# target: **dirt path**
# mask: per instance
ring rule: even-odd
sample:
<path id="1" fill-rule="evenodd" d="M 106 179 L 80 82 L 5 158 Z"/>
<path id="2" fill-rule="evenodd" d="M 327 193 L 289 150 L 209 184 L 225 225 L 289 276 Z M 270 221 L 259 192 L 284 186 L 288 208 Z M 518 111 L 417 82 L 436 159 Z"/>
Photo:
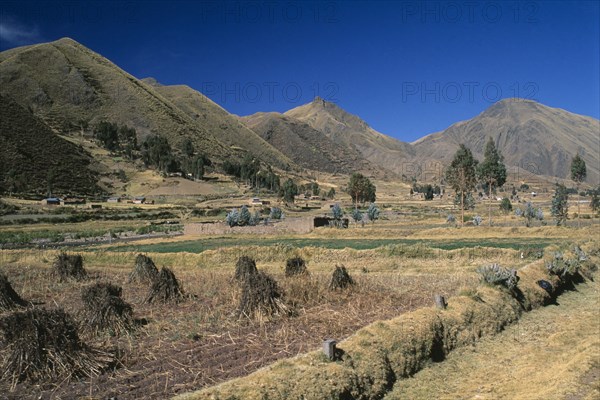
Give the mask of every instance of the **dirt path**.
<path id="1" fill-rule="evenodd" d="M 499 335 L 481 340 L 476 346 L 456 350 L 443 362 L 431 366 L 418 373 L 411 379 L 399 381 L 385 400 L 416 399 L 543 399 L 586 400 L 600 399 L 600 285 L 596 282 L 588 282 L 577 287 L 577 291 L 564 293 L 558 300 L 559 305 L 553 305 L 527 313 L 518 324 L 511 326 Z"/>

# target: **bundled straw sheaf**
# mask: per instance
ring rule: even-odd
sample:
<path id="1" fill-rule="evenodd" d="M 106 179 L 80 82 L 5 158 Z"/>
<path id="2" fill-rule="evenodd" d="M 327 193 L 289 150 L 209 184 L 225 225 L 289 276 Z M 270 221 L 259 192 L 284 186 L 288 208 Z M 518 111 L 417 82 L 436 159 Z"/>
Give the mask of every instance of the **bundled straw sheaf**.
<path id="1" fill-rule="evenodd" d="M 134 326 L 133 311 L 132 306 L 124 301 L 121 297 L 122 289 L 109 283 L 97 283 L 83 288 L 81 294 L 84 305 L 82 318 L 87 328 L 95 332 L 107 331 L 113 334 L 125 333 L 131 331 Z"/>
<path id="2" fill-rule="evenodd" d="M 14 385 L 22 380 L 51 382 L 60 379 L 83 376 L 94 376 L 100 374 L 113 360 L 112 354 L 86 345 L 79 337 L 77 326 L 71 316 L 62 310 L 30 309 L 25 311 L 19 311 L 8 314 L 0 318 L 0 327 L 6 347 L 6 355 L 3 360 L 0 379 L 10 382 Z"/>

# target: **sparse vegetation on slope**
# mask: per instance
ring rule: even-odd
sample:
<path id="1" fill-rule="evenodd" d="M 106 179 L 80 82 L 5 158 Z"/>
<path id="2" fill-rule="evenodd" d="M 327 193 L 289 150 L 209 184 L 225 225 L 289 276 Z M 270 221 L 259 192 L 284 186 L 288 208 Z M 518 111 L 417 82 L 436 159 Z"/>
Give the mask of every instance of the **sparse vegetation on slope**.
<path id="1" fill-rule="evenodd" d="M 97 185 L 98 175 L 89 168 L 93 158 L 81 148 L 56 135 L 39 119 L 18 104 L 4 96 L 0 95 L 0 189 L 7 193 L 16 193 L 36 195 L 40 197 L 51 194 L 56 195 L 92 195 L 102 193 Z"/>

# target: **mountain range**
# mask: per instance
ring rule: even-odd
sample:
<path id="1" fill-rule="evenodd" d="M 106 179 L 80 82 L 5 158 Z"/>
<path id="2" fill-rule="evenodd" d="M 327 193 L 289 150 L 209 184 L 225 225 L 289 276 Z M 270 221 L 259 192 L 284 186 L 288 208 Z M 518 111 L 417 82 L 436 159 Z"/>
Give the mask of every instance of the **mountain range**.
<path id="1" fill-rule="evenodd" d="M 485 142 L 491 137 L 504 156 L 507 165 L 521 167 L 537 174 L 561 178 L 568 178 L 571 158 L 578 152 L 587 163 L 588 183 L 596 185 L 600 177 L 600 120 L 547 106 L 531 100 L 515 99 L 501 100 L 470 120 L 455 123 L 443 131 L 428 135 L 412 143 L 406 143 L 376 131 L 360 118 L 347 112 L 335 104 L 319 98 L 283 113 L 263 112 L 243 117 L 233 115 L 196 90 L 184 85 L 162 85 L 152 78 L 138 79 L 120 68 L 107 59 L 69 38 L 64 38 L 54 42 L 16 48 L 0 53 L 0 93 L 3 107 L 19 110 L 18 114 L 40 129 L 38 140 L 46 140 L 49 131 L 59 138 L 90 129 L 103 120 L 135 128 L 140 142 L 150 135 L 162 135 L 175 150 L 189 139 L 197 150 L 207 155 L 217 165 L 229 159 L 238 159 L 248 153 L 279 170 L 301 173 L 306 170 L 345 174 L 357 171 L 379 178 L 417 177 L 424 180 L 439 178 L 444 165 L 448 164 L 460 143 L 466 143 L 478 158 L 482 159 Z M 5 148 L 19 149 L 25 145 L 14 132 L 21 132 L 17 118 L 4 119 L 0 133 Z M 3 150 L 0 154 L 1 181 L 5 181 L 10 154 Z M 87 191 L 94 187 L 99 176 L 92 172 L 83 175 L 90 181 L 85 186 Z M 94 157 L 79 148 L 82 163 Z M 28 143 L 37 137 L 29 135 Z"/>

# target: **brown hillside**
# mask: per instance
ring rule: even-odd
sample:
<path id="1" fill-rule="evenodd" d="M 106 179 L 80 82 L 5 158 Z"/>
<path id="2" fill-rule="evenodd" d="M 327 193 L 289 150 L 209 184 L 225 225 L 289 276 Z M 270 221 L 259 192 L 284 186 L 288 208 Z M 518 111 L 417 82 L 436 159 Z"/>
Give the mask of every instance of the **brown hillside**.
<path id="1" fill-rule="evenodd" d="M 46 195 L 48 191 L 48 180 L 51 179 L 52 195 L 92 195 L 102 192 L 97 185 L 98 175 L 89 168 L 93 160 L 91 156 L 78 146 L 58 136 L 38 118 L 16 103 L 0 95 L 0 184 L 8 192 L 14 191 L 39 195 Z"/>
<path id="2" fill-rule="evenodd" d="M 426 136 L 413 143 L 418 160 L 437 160 L 445 164 L 449 163 L 460 142 L 467 144 L 478 158 L 482 160 L 485 144 L 489 137 L 493 138 L 504 156 L 506 165 L 517 166 L 536 173 L 560 178 L 568 178 L 570 174 L 570 165 L 572 157 L 578 152 L 587 163 L 588 183 L 598 184 L 600 176 L 600 121 L 590 117 L 574 114 L 558 108 L 552 108 L 531 100 L 515 99 L 506 99 L 496 103 L 475 118 L 457 123 L 443 131 Z"/>
<path id="3" fill-rule="evenodd" d="M 284 115 L 295 118 L 308 124 L 315 129 L 322 132 L 337 143 L 343 144 L 360 152 L 364 158 L 379 166 L 396 173 L 401 173 L 404 162 L 413 156 L 413 150 L 410 145 L 376 131 L 360 118 L 345 111 L 333 103 L 328 102 L 318 97 L 311 102 L 288 111 Z"/>
<path id="4" fill-rule="evenodd" d="M 342 173 L 347 174 L 356 171 L 362 171 L 368 173 L 376 173 L 380 168 L 365 160 L 355 148 L 349 147 L 330 138 L 321 132 L 314 129 L 309 125 L 294 118 L 277 113 L 258 113 L 253 115 L 240 118 L 246 125 L 284 154 L 288 156 L 297 164 L 307 169 L 323 171 L 333 173 Z"/>

